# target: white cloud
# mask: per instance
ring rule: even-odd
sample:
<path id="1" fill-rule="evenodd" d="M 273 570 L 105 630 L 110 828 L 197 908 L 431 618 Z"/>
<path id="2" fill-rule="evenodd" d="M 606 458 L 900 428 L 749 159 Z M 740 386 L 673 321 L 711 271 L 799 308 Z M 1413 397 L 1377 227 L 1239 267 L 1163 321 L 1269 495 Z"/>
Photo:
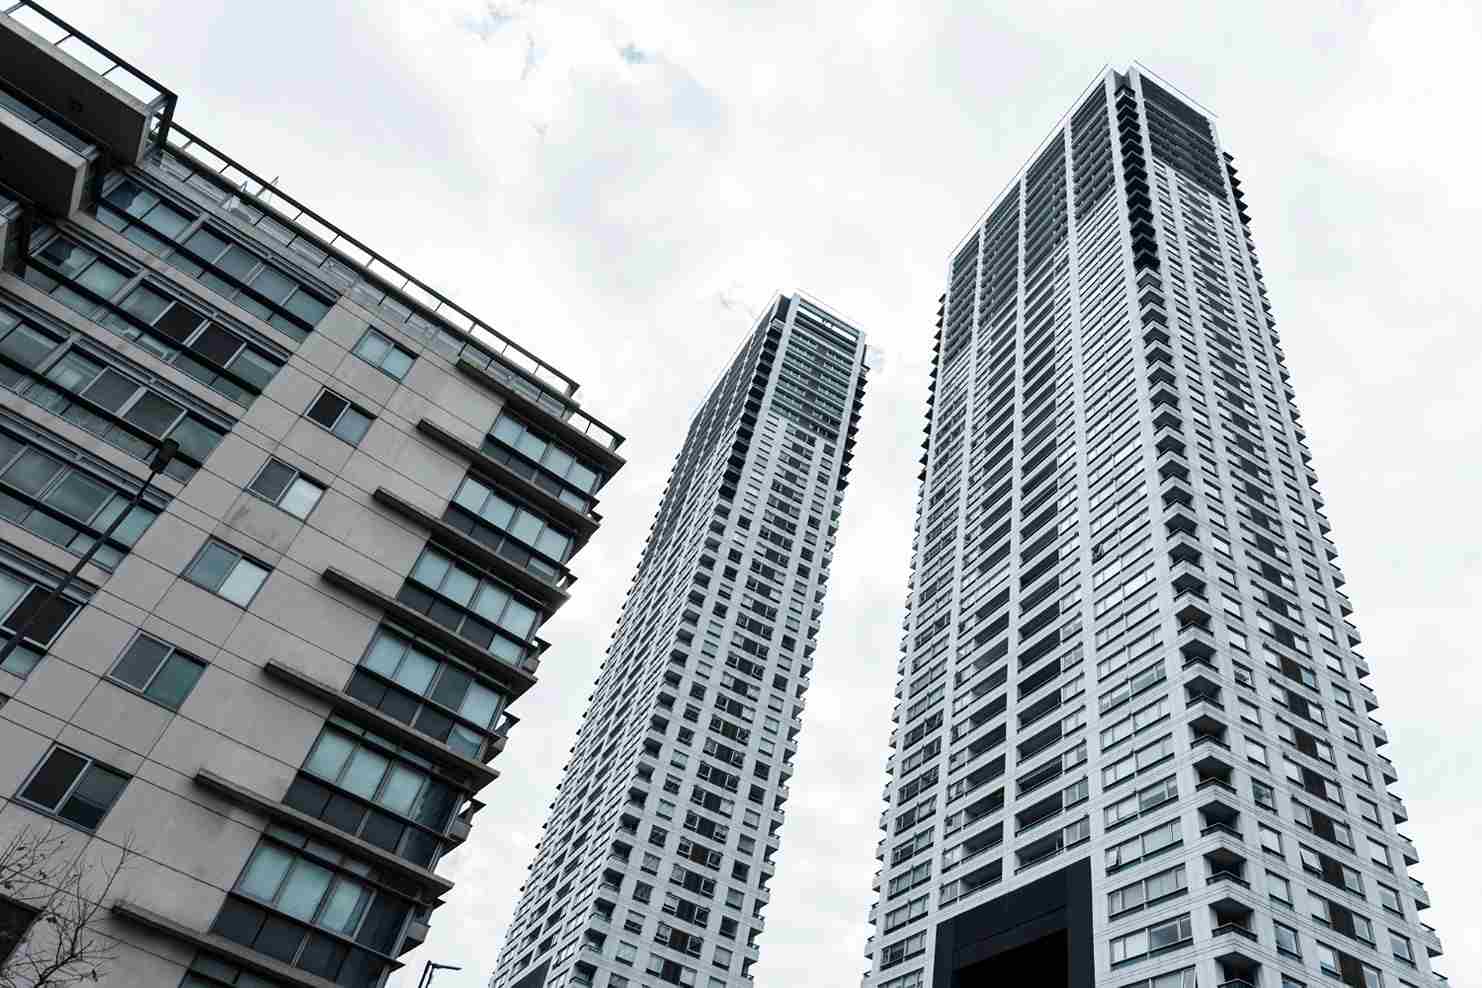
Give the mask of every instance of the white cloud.
<path id="1" fill-rule="evenodd" d="M 468 969 L 438 977 L 441 988 L 481 986 L 492 965 L 549 798 L 688 415 L 771 291 L 802 287 L 853 315 L 890 357 L 871 383 L 762 952 L 758 985 L 854 984 L 860 971 L 908 553 L 930 334 L 949 250 L 1102 65 L 1137 57 L 1215 110 L 1250 199 L 1259 249 L 1381 700 L 1426 880 L 1448 954 L 1439 963 L 1460 985 L 1482 970 L 1482 891 L 1472 853 L 1482 727 L 1472 655 L 1482 590 L 1475 505 L 1482 502 L 1478 446 L 1482 334 L 1478 334 L 1475 68 L 1482 53 L 1474 8 L 1465 4 L 1255 3 L 1232 4 L 726 3 L 584 0 L 519 3 L 261 0 L 257 3 L 73 0 L 58 10 L 183 93 L 178 117 L 581 379 L 589 409 L 629 434 L 629 466 L 606 491 L 604 530 L 578 560 L 576 596 L 550 628 L 550 651 L 470 842 L 449 864 L 460 884 L 400 980 L 410 986 L 427 956 Z"/>

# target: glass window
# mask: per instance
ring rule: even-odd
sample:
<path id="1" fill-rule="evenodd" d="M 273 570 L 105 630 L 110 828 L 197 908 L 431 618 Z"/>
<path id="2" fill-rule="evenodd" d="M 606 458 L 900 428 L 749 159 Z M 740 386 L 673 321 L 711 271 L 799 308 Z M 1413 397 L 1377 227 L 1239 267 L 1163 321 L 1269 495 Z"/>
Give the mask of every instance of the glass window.
<path id="1" fill-rule="evenodd" d="M 1275 941 L 1278 951 L 1300 958 L 1300 947 L 1297 930 L 1278 922 L 1273 924 L 1275 932 Z"/>
<path id="2" fill-rule="evenodd" d="M 518 662 L 526 652 L 525 644 L 536 632 L 541 612 L 491 577 L 474 571 L 430 545 L 418 560 L 399 594 L 402 603 L 420 612 L 508 661 Z"/>
<path id="3" fill-rule="evenodd" d="M 178 709 L 204 672 L 205 663 L 180 651 L 167 643 L 141 633 L 126 649 L 110 673 L 112 679 L 172 709 Z"/>
<path id="4" fill-rule="evenodd" d="M 487 736 L 493 730 L 507 700 L 506 695 L 433 650 L 385 627 L 379 629 L 346 690 L 354 697 L 443 742 L 461 754 L 478 758 Z"/>
<path id="5" fill-rule="evenodd" d="M 0 431 L 0 516 L 77 555 L 87 553 L 129 503 L 133 493 L 126 495 L 80 466 L 92 459 L 76 448 L 52 447 L 54 452 L 44 452 L 34 444 L 40 440 Z M 108 544 L 98 547 L 92 558 L 103 569 L 113 570 L 127 551 L 152 522 L 158 512 L 147 505 L 136 505 L 110 536 Z"/>
<path id="6" fill-rule="evenodd" d="M 52 749 L 21 791 L 20 798 L 30 804 L 87 830 L 95 830 L 128 782 L 129 777 L 70 750 L 57 747 Z"/>
<path id="7" fill-rule="evenodd" d="M 196 208 L 167 202 L 131 176 L 115 175 L 96 208 L 98 220 L 152 253 L 167 259 L 172 265 L 301 343 L 327 312 L 332 303 L 274 262 L 266 261 L 233 240 L 226 231 L 197 224 L 201 214 Z"/>
<path id="8" fill-rule="evenodd" d="M 247 558 L 235 549 L 215 541 L 208 541 L 187 569 L 185 576 L 193 582 L 242 607 L 248 607 L 270 572 L 267 568 Z"/>
<path id="9" fill-rule="evenodd" d="M 296 469 L 274 458 L 270 458 L 249 486 L 249 490 L 294 516 L 301 519 L 306 518 L 322 497 L 325 488 Z"/>
<path id="10" fill-rule="evenodd" d="M 324 389 L 306 413 L 308 418 L 352 445 L 358 444 L 368 430 L 373 417 L 333 392 Z"/>
<path id="11" fill-rule="evenodd" d="M 0 639 L 6 639 L 26 627 L 24 643 L 16 648 L 4 661 L 3 669 L 23 679 L 39 663 L 45 650 L 61 631 L 79 607 L 78 601 L 63 596 L 49 601 L 51 588 L 12 571 L 0 568 L 0 631 L 9 632 Z"/>
<path id="12" fill-rule="evenodd" d="M 415 360 L 415 354 L 400 346 L 383 334 L 373 329 L 368 329 L 353 351 L 359 357 L 397 380 L 403 379 Z"/>
<path id="13" fill-rule="evenodd" d="M 273 826 L 256 848 L 213 925 L 212 931 L 273 958 L 345 985 L 377 983 L 385 969 L 384 956 L 394 953 L 411 908 L 408 901 L 370 884 L 360 876 L 371 873 L 367 865 L 284 827 Z M 330 938 L 315 929 L 328 931 L 345 939 Z"/>

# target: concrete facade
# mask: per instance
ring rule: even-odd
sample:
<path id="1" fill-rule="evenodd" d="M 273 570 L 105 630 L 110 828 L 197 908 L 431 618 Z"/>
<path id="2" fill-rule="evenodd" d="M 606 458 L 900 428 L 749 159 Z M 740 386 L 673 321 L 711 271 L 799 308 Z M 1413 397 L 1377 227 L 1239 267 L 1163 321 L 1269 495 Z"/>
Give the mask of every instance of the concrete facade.
<path id="1" fill-rule="evenodd" d="M 379 985 L 419 941 L 450 884 L 435 873 L 438 858 L 463 842 L 514 720 L 505 707 L 531 686 L 543 647 L 538 626 L 565 601 L 570 559 L 597 527 L 596 491 L 621 466 L 620 437 L 580 411 L 573 382 L 291 199 L 172 122 L 175 96 L 157 85 L 145 99 L 116 87 L 103 53 L 86 68 L 53 44 L 71 30 L 37 6 L 25 4 L 0 20 L 0 69 L 7 140 L 31 137 L 39 155 L 69 135 L 68 174 L 7 171 L 25 158 L 0 155 L 0 221 L 7 249 L 0 277 L 0 450 L 0 558 L 5 639 L 25 620 L 24 584 L 54 587 L 148 473 L 147 460 L 161 435 L 179 438 L 185 454 L 152 483 L 143 530 L 111 541 L 79 575 L 61 632 L 18 651 L 0 670 L 0 843 L 27 827 L 62 834 L 92 863 L 133 853 L 115 888 L 104 931 L 122 943 L 108 986 L 220 985 L 253 975 L 272 985 Z M 127 779 L 96 821 L 66 797 L 48 806 L 38 783 L 60 749 Z M 177 651 L 151 672 L 125 673 L 140 635 Z M 370 417 L 329 416 L 326 389 Z M 493 495 L 475 504 L 468 482 Z M 386 659 L 401 640 L 418 649 Z"/>
<path id="2" fill-rule="evenodd" d="M 862 333 L 811 299 L 799 295 L 774 298 L 696 412 L 670 478 L 548 819 L 491 982 L 494 988 L 635 988 L 674 984 L 690 988 L 750 988 L 792 771 L 866 376 L 866 349 Z"/>
<path id="3" fill-rule="evenodd" d="M 1347 596 L 1250 234 L 1249 217 L 1234 168 L 1206 112 L 1137 68 L 1101 75 L 952 253 L 938 320 L 908 612 L 899 675 L 865 984 L 869 988 L 955 988 L 985 984 L 1134 988 L 1438 985 L 1439 938 L 1418 916 L 1430 899 L 1406 870 L 1418 856 L 1398 828 L 1407 818 L 1385 744 Z"/>

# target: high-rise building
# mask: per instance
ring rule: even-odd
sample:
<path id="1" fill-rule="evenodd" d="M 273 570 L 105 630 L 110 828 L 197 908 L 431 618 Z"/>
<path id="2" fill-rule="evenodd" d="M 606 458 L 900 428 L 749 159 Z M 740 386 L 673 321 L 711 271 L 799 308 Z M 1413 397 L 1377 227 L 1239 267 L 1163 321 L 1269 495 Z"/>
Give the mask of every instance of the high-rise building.
<path id="1" fill-rule="evenodd" d="M 575 382 L 173 120 L 176 95 L 40 7 L 5 0 L 0 27 L 0 630 L 0 853 L 17 834 L 54 834 L 62 843 L 50 866 L 11 874 L 0 891 L 0 965 L 27 965 L 54 944 L 41 870 L 57 876 L 79 852 L 90 898 L 126 847 L 132 852 L 93 925 L 121 944 L 97 974 L 107 986 L 378 986 L 419 941 L 451 884 L 435 868 L 466 837 L 515 717 L 506 708 L 535 683 L 546 621 L 568 597 L 571 557 L 598 528 L 597 492 L 620 465 L 619 437 L 578 407 Z M 167 439 L 179 450 L 150 483 L 151 463 Z"/>
<path id="2" fill-rule="evenodd" d="M 749 987 L 786 799 L 865 382 L 866 352 L 862 334 L 812 299 L 799 295 L 774 299 L 693 417 L 645 546 L 492 979 L 495 988 L 635 988 L 673 984 L 694 988 Z"/>
<path id="3" fill-rule="evenodd" d="M 865 984 L 871 988 L 1013 985 L 1137 988 L 1437 985 L 1438 938 L 1418 917 L 1428 895 L 1406 872 L 1417 851 L 1396 827 L 1407 819 L 1379 722 L 1340 570 L 1253 247 L 1240 183 L 1207 113 L 1134 67 L 1102 74 L 950 255 L 935 347 L 908 613 L 901 658 Z"/>

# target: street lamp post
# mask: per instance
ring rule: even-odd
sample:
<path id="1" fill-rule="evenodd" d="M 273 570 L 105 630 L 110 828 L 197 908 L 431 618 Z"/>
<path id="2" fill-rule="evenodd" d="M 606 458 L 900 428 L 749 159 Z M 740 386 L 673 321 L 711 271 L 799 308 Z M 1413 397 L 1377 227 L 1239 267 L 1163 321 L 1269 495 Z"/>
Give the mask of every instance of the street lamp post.
<path id="1" fill-rule="evenodd" d="M 462 968 L 458 966 L 439 964 L 428 960 L 424 966 L 424 970 L 418 984 L 418 988 L 430 988 L 432 979 L 436 972 L 440 970 L 458 971 Z"/>
<path id="2" fill-rule="evenodd" d="M 98 548 L 108 540 L 123 521 L 140 502 L 158 474 L 170 464 L 179 450 L 178 442 L 173 439 L 165 439 L 159 444 L 151 461 L 149 475 L 140 485 L 127 505 L 114 519 L 107 529 L 80 558 L 73 568 L 45 599 L 15 631 L 0 651 L 0 667 L 5 662 L 24 639 L 36 623 L 76 580 L 84 566 L 92 559 Z"/>

